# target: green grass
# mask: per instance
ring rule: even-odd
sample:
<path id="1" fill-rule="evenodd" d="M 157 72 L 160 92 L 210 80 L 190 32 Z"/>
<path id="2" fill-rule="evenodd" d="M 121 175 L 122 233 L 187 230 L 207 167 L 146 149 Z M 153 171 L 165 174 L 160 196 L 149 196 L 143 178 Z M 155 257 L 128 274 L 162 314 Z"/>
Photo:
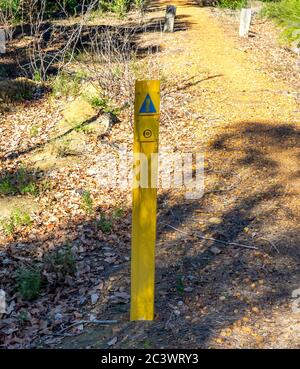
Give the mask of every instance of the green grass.
<path id="1" fill-rule="evenodd" d="M 98 227 L 100 228 L 103 233 L 110 233 L 112 228 L 112 221 L 109 219 L 108 219 L 102 214 L 100 218 L 97 223 Z"/>
<path id="2" fill-rule="evenodd" d="M 114 211 L 113 218 L 115 219 L 119 219 L 123 217 L 124 216 L 124 212 L 123 208 L 118 207 L 118 209 L 117 207 Z"/>
<path id="3" fill-rule="evenodd" d="M 9 179 L 10 178 L 5 178 L 1 181 L 0 182 L 0 194 L 5 195 L 11 194 L 15 193 L 16 190 L 14 186 Z"/>
<path id="4" fill-rule="evenodd" d="M 21 0 L 0 0 L 0 10 L 3 11 L 4 14 L 10 14 L 10 17 L 12 17 L 11 22 L 12 23 L 18 20 L 20 15 L 21 5 Z M 10 12 L 9 10 L 10 8 Z"/>
<path id="5" fill-rule="evenodd" d="M 86 99 L 91 106 L 96 109 L 102 109 L 104 111 L 106 109 L 107 109 L 108 104 L 107 100 L 100 97 L 96 95 L 91 95 L 93 96 L 86 96 Z"/>
<path id="6" fill-rule="evenodd" d="M 9 217 L 5 218 L 0 221 L 0 225 L 1 229 L 6 233 L 4 234 L 10 235 L 14 233 L 18 227 L 31 225 L 32 221 L 29 213 L 18 209 L 15 209 L 11 214 Z"/>
<path id="7" fill-rule="evenodd" d="M 41 273 L 39 269 L 35 267 L 27 267 L 25 268 L 23 267 L 18 270 L 16 274 L 17 284 L 17 289 L 23 299 L 28 300 L 32 300 L 38 297 L 39 293 L 40 293 L 42 277 L 41 279 Z"/>
<path id="8" fill-rule="evenodd" d="M 184 293 L 184 289 L 183 276 L 182 277 L 181 275 L 177 277 L 176 284 L 176 290 L 179 294 L 183 294 Z"/>
<path id="9" fill-rule="evenodd" d="M 52 83 L 52 93 L 54 97 L 58 97 L 77 96 L 80 92 L 80 86 L 82 82 L 86 77 L 87 79 L 87 74 L 83 72 L 79 71 L 76 72 L 72 73 L 70 73 L 62 72 L 51 81 Z"/>
<path id="10" fill-rule="evenodd" d="M 23 325 L 27 323 L 25 322 L 30 322 L 30 318 L 28 312 L 23 310 L 24 311 L 21 311 L 18 315 L 18 319 L 21 325 Z"/>
<path id="11" fill-rule="evenodd" d="M 246 4 L 246 0 L 219 0 L 218 3 L 218 7 L 222 8 L 235 9 L 239 9 L 245 6 Z"/>
<path id="12" fill-rule="evenodd" d="M 7 173 L 0 181 L 0 195 L 16 195 L 20 194 L 23 195 L 27 195 L 38 196 L 40 189 L 38 184 L 33 174 L 29 172 L 26 168 L 20 167 L 16 172 L 12 173 Z"/>
<path id="13" fill-rule="evenodd" d="M 95 109 L 100 110 L 105 113 L 110 113 L 115 116 L 117 116 L 119 113 L 120 115 L 121 109 L 119 108 L 113 107 L 111 103 L 107 99 L 97 95 L 85 95 L 84 97 L 87 102 Z"/>
<path id="14" fill-rule="evenodd" d="M 51 273 L 55 273 L 58 282 L 63 282 L 66 276 L 73 276 L 76 271 L 76 262 L 74 254 L 69 246 L 67 246 L 55 251 L 49 255 L 45 259 L 45 263 L 47 270 Z"/>
<path id="15" fill-rule="evenodd" d="M 37 184 L 35 182 L 31 181 L 29 183 L 24 185 L 20 187 L 20 193 L 24 195 L 29 194 L 33 196 L 38 196 L 39 192 L 39 188 Z"/>
<path id="16" fill-rule="evenodd" d="M 78 152 L 74 146 L 75 145 L 72 145 L 71 141 L 67 139 L 59 139 L 58 141 L 53 144 L 52 149 L 53 152 L 57 157 L 64 158 L 71 156 L 75 156 L 79 153 Z"/>
<path id="17" fill-rule="evenodd" d="M 119 14 L 120 16 L 125 15 L 133 4 L 136 7 L 141 8 L 143 4 L 143 0 L 100 0 L 99 5 L 100 10 L 104 11 L 108 11 Z"/>
<path id="18" fill-rule="evenodd" d="M 8 72 L 6 68 L 4 66 L 0 65 L 0 77 L 3 78 L 7 78 L 8 76 Z"/>
<path id="19" fill-rule="evenodd" d="M 143 344 L 144 349 L 151 349 L 152 347 L 152 342 L 150 340 L 146 339 Z"/>
<path id="20" fill-rule="evenodd" d="M 87 214 L 91 215 L 93 212 L 93 202 L 90 191 L 87 191 L 85 190 L 82 195 L 82 207 L 87 213 Z"/>
<path id="21" fill-rule="evenodd" d="M 282 38 L 286 41 L 290 43 L 297 42 L 297 39 L 300 44 L 300 36 L 298 32 L 296 32 L 300 30 L 300 0 L 283 0 L 279 2 L 271 2 L 265 5 L 262 11 L 262 15 L 270 19 L 273 19 L 282 29 Z"/>
<path id="22" fill-rule="evenodd" d="M 31 127 L 29 133 L 30 137 L 36 137 L 39 133 L 39 128 L 35 125 Z"/>
<path id="23" fill-rule="evenodd" d="M 14 99 L 17 101 L 24 101 L 31 100 L 33 97 L 34 90 L 30 87 L 25 87 L 21 89 L 15 94 Z"/>

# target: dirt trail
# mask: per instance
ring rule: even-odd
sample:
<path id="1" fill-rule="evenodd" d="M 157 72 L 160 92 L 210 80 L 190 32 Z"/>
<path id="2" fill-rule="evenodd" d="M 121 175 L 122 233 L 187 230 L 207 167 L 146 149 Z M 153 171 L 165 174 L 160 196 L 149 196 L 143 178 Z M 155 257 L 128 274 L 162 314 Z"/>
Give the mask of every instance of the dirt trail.
<path id="1" fill-rule="evenodd" d="M 239 45 L 228 36 L 206 8 L 200 8 L 196 1 L 174 0 L 172 4 L 177 5 L 176 31 L 172 34 L 146 33 L 141 42 L 148 46 L 160 39 L 161 49 L 156 56 L 162 75 L 173 81 L 172 89 L 176 90 L 175 97 L 167 93 L 162 102 L 161 146 L 172 145 L 178 149 L 192 147 L 197 151 L 205 151 L 205 193 L 202 199 L 190 202 L 171 194 L 159 194 L 159 232 L 157 252 L 157 281 L 156 318 L 154 323 L 127 323 L 128 314 L 117 313 L 123 324 L 103 331 L 92 329 L 78 339 L 66 340 L 64 347 L 88 346 L 107 347 L 107 341 L 113 336 L 119 337 L 115 347 L 187 347 L 299 347 L 300 323 L 299 314 L 293 311 L 292 291 L 300 287 L 299 262 L 299 190 L 300 186 L 299 164 L 300 156 L 299 137 L 300 110 L 295 98 L 287 93 L 291 88 L 282 81 L 272 79 L 261 65 L 254 64 L 248 54 L 239 49 Z M 163 18 L 166 1 L 152 1 L 146 16 L 149 21 L 158 24 Z M 255 246 L 258 250 L 250 250 L 204 241 L 194 236 L 197 232 L 208 237 Z M 178 114 L 167 124 L 167 115 L 173 108 Z M 164 225 L 168 223 L 182 232 L 172 230 Z M 113 310 L 107 308 L 107 317 L 111 319 Z M 188 142 L 181 142 L 185 134 Z"/>
<path id="2" fill-rule="evenodd" d="M 252 64 L 247 54 L 242 51 L 224 32 L 218 23 L 209 13 L 207 9 L 198 7 L 194 1 L 175 1 L 174 4 L 178 6 L 177 13 L 179 20 L 186 23 L 188 30 L 169 38 L 167 47 L 172 49 L 174 61 L 170 64 L 165 60 L 164 71 L 169 74 L 183 74 L 187 77 L 197 77 L 205 71 L 211 76 L 219 76 L 205 82 L 205 87 L 209 89 L 209 100 L 203 107 L 203 99 L 199 101 L 198 109 L 202 111 L 206 108 L 213 109 L 224 117 L 224 122 L 239 122 L 248 120 L 275 122 L 273 121 L 291 122 L 300 121 L 300 115 L 296 113 L 297 107 L 293 98 L 280 93 L 289 90 L 287 86 L 279 81 L 275 82 L 260 70 L 262 66 Z M 163 4 L 167 2 L 159 2 Z"/>

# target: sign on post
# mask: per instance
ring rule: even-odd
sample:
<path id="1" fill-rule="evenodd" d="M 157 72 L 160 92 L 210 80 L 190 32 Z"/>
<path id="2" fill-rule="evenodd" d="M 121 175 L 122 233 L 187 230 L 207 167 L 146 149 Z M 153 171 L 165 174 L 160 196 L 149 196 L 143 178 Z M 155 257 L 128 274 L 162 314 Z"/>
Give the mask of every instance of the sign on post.
<path id="1" fill-rule="evenodd" d="M 241 10 L 241 16 L 240 23 L 239 36 L 242 37 L 248 37 L 249 32 L 250 28 L 252 12 L 251 8 L 244 8 L 242 9 Z"/>
<path id="2" fill-rule="evenodd" d="M 154 316 L 154 289 L 155 267 L 156 220 L 157 196 L 157 182 L 159 120 L 160 112 L 160 81 L 156 80 L 148 80 L 144 81 L 136 81 L 135 90 L 135 110 L 134 133 L 134 161 L 132 230 L 131 269 L 131 301 L 130 320 L 153 320 Z"/>

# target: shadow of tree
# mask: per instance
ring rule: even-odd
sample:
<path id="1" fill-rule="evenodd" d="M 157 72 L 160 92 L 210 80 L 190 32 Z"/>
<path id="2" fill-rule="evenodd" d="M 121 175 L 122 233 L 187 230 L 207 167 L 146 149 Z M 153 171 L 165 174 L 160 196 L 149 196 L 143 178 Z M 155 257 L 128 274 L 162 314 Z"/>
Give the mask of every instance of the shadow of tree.
<path id="1" fill-rule="evenodd" d="M 123 217 L 115 221 L 109 234 L 105 234 L 95 226 L 95 219 L 88 217 L 54 225 L 41 237 L 23 239 L 22 247 L 18 246 L 18 233 L 14 237 L 14 241 L 3 246 L 5 256 L 0 257 L 2 271 L 6 268 L 2 261 L 9 256 L 15 263 L 14 269 L 22 257 L 28 259 L 30 263 L 42 261 L 36 255 L 40 253 L 47 255 L 47 247 L 60 249 L 67 243 L 76 249 L 76 257 L 80 272 L 46 298 L 57 302 L 68 298 L 74 311 L 82 307 L 78 294 L 84 294 L 102 281 L 107 285 L 113 281 L 113 286 L 104 291 L 98 306 L 102 318 L 118 317 L 124 338 L 119 347 L 142 347 L 144 336 L 152 338 L 156 347 L 210 347 L 220 330 L 231 326 L 246 315 L 250 323 L 258 319 L 249 314 L 252 308 L 257 308 L 262 318 L 271 314 L 273 309 L 280 309 L 289 305 L 292 290 L 299 287 L 300 281 L 299 263 L 300 259 L 299 243 L 300 239 L 299 226 L 298 195 L 299 187 L 293 187 L 299 165 L 299 129 L 295 125 L 263 122 L 242 122 L 232 126 L 224 127 L 224 131 L 212 140 L 206 152 L 207 169 L 205 177 L 206 185 L 204 196 L 197 200 L 186 200 L 183 194 L 170 192 L 158 194 L 158 224 L 156 286 L 156 323 L 146 327 L 128 321 L 128 305 L 113 305 L 108 295 L 122 287 L 129 292 L 129 264 L 124 255 L 128 256 L 130 248 L 130 209 L 126 209 Z M 1 285 L 9 294 L 13 293 L 13 272 L 10 278 L 2 279 Z M 98 342 L 91 343 L 96 347 L 106 347 L 105 340 L 97 335 Z M 105 254 L 107 247 L 112 251 L 114 262 L 110 263 Z M 65 345 L 73 348 L 77 341 L 69 339 Z M 179 314 L 174 313 L 175 306 L 184 306 Z M 110 209 L 98 208 L 95 213 L 99 214 Z M 93 341 L 93 328 L 86 335 Z M 215 188 L 218 183 L 225 184 L 224 188 Z M 246 249 L 242 245 L 251 245 L 254 249 Z M 137 335 L 135 343 L 128 338 Z M 26 305 L 33 308 L 38 301 Z M 255 346 L 251 339 L 247 344 Z M 238 174 L 241 181 L 235 182 Z M 87 303 L 85 311 L 91 309 Z M 183 305 L 178 305 L 178 301 L 183 301 Z"/>
<path id="2" fill-rule="evenodd" d="M 110 33 L 113 37 L 113 42 L 124 52 L 132 53 L 135 49 L 138 57 L 140 58 L 160 51 L 160 45 L 149 45 L 143 48 L 139 43 L 140 36 L 146 33 L 159 33 L 163 31 L 164 18 L 155 18 L 141 22 L 138 21 L 125 23 L 118 25 L 88 25 L 82 26 L 79 37 L 74 38 L 74 42 L 70 45 L 70 49 L 74 49 L 76 54 L 89 50 L 92 42 L 96 42 L 103 41 L 103 35 Z M 28 39 L 32 36 L 32 27 L 28 24 L 16 27 L 13 40 L 8 46 L 7 54 L 0 56 L 0 65 L 2 73 L 9 77 L 14 78 L 23 73 L 31 62 L 30 49 L 34 41 L 33 39 L 24 46 L 24 43 L 15 41 L 22 41 L 24 37 Z M 39 53 L 44 55 L 45 63 L 49 62 L 53 59 L 53 55 L 58 55 L 64 48 L 67 42 L 72 36 L 78 27 L 78 24 L 71 25 L 67 26 L 48 21 L 40 24 L 39 31 L 43 39 Z M 190 23 L 185 15 L 178 17 L 176 22 L 175 31 L 182 31 L 188 29 Z M 49 70 L 49 74 L 56 74 L 58 71 L 54 63 Z M 126 38 L 126 51 L 123 47 Z M 28 76 L 31 77 L 30 70 L 28 70 Z M 131 37 L 128 43 L 128 36 Z"/>

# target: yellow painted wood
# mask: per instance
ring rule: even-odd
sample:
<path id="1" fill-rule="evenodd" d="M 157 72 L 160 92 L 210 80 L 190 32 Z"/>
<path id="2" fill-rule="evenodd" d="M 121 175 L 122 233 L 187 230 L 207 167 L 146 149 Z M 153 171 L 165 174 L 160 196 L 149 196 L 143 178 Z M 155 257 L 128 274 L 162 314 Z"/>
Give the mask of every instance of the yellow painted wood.
<path id="1" fill-rule="evenodd" d="M 130 320 L 153 320 L 154 316 L 154 294 L 155 272 L 155 258 L 156 224 L 157 192 L 156 183 L 151 183 L 152 172 L 157 173 L 157 155 L 151 155 L 158 152 L 159 115 L 160 111 L 160 81 L 136 81 L 136 88 L 134 134 L 134 166 L 133 193 L 132 234 L 131 265 L 131 303 Z M 149 175 L 142 179 L 143 172 Z"/>

